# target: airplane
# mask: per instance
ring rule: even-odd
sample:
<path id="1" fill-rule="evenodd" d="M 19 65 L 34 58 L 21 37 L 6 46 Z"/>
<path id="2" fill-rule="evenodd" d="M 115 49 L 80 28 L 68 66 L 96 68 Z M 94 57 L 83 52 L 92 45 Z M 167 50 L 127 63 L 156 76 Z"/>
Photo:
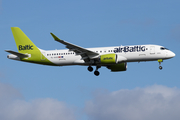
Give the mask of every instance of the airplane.
<path id="1" fill-rule="evenodd" d="M 7 58 L 15 60 L 33 63 L 45 65 L 55 66 L 59 66 L 78 65 L 87 66 L 88 71 L 92 72 L 93 71 L 93 67 L 91 66 L 96 66 L 94 73 L 97 77 L 100 73 L 98 70 L 102 66 L 106 67 L 111 70 L 111 72 L 127 71 L 127 62 L 131 62 L 152 61 L 158 61 L 159 63 L 159 69 L 161 70 L 162 68 L 161 63 L 164 60 L 172 58 L 176 55 L 174 53 L 168 49 L 162 46 L 150 44 L 148 45 L 140 45 L 122 46 L 108 47 L 88 48 L 84 48 L 65 41 L 60 39 L 52 33 L 50 33 L 54 39 L 56 41 L 60 43 L 65 45 L 67 49 L 57 50 L 43 50 L 37 47 L 36 46 L 25 34 L 20 28 L 16 27 L 11 27 L 12 32 L 15 40 L 18 51 L 19 52 L 17 52 L 10 50 L 5 50 L 6 52 L 11 53 L 11 54 L 7 56 Z"/>

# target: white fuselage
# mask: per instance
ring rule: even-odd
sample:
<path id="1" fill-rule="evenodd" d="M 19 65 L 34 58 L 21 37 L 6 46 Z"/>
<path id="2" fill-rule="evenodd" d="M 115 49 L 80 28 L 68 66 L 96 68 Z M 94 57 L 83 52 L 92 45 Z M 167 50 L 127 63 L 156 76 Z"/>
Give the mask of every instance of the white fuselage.
<path id="1" fill-rule="evenodd" d="M 84 48 L 68 42 L 60 39 L 52 33 L 50 33 L 54 39 L 56 41 L 66 46 L 67 49 L 61 50 L 43 50 L 38 48 L 23 32 L 20 28 L 16 27 L 12 27 L 11 29 L 15 40 L 18 51 L 19 52 L 17 52 L 10 50 L 4 50 L 7 52 L 12 54 L 6 56 L 10 59 L 16 60 L 33 63 L 45 65 L 59 66 L 74 65 L 81 65 L 88 66 L 88 71 L 92 72 L 93 71 L 93 67 L 91 66 L 96 66 L 94 73 L 97 77 L 100 74 L 98 70 L 101 66 L 104 66 L 111 70 L 111 72 L 126 71 L 127 69 L 127 62 L 153 61 L 157 60 L 159 63 L 159 69 L 161 70 L 162 68 L 161 63 L 164 59 L 168 59 L 174 57 L 175 55 L 173 52 L 162 46 L 156 45 L 142 45 L 120 46 L 110 47 L 88 48 Z"/>
<path id="2" fill-rule="evenodd" d="M 133 62 L 148 61 L 152 61 L 160 59 L 168 59 L 174 57 L 175 55 L 173 52 L 167 49 L 162 46 L 156 45 L 133 45 L 131 46 L 123 46 L 107 47 L 91 48 L 87 48 L 87 49 L 97 53 L 99 53 L 99 57 L 101 55 L 114 53 L 121 57 L 126 58 L 121 62 Z M 41 50 L 42 54 L 50 61 L 57 65 L 61 66 L 66 65 L 89 65 L 89 63 L 87 63 L 82 59 L 81 55 L 76 54 L 74 51 L 71 51 L 67 49 L 63 50 L 51 50 L 47 51 Z M 41 59 L 43 60 L 44 58 L 42 57 Z M 104 65 L 102 64 L 102 66 L 106 66 Z"/>

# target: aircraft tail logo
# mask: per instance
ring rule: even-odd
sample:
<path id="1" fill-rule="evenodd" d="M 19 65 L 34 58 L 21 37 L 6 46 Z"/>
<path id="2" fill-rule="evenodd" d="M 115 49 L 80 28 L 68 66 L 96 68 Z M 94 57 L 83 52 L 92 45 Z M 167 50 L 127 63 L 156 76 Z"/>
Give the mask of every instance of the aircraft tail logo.
<path id="1" fill-rule="evenodd" d="M 36 51 L 40 51 L 39 50 L 36 46 L 25 34 L 20 28 L 16 27 L 11 27 L 12 32 L 16 43 L 17 48 L 19 53 L 26 53 L 31 54 Z"/>

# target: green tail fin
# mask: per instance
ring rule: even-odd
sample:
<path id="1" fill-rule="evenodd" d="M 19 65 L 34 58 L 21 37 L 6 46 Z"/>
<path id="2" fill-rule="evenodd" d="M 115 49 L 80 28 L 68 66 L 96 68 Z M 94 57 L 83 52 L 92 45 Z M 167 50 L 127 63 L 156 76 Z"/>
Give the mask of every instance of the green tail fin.
<path id="1" fill-rule="evenodd" d="M 43 55 L 38 47 L 36 47 L 36 46 L 24 33 L 20 28 L 16 27 L 11 27 L 12 32 L 15 40 L 18 51 L 18 52 L 29 56 L 27 57 L 28 56 L 24 57 L 20 57 L 21 60 L 23 61 L 35 63 L 47 65 L 56 65 L 50 61 Z M 18 54 L 17 52 L 16 54 Z M 20 53 L 19 55 L 21 55 Z"/>
<path id="2" fill-rule="evenodd" d="M 26 53 L 30 54 L 34 52 L 35 51 L 39 51 L 39 50 L 36 46 L 24 33 L 20 28 L 16 27 L 11 27 L 12 32 L 16 43 L 17 48 L 19 53 Z"/>

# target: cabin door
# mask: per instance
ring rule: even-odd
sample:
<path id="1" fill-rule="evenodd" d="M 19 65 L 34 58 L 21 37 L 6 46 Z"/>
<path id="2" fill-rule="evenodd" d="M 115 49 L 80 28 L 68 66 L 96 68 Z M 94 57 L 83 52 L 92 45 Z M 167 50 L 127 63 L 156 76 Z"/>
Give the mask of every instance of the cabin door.
<path id="1" fill-rule="evenodd" d="M 150 46 L 150 54 L 155 54 L 155 47 L 154 46 Z"/>

